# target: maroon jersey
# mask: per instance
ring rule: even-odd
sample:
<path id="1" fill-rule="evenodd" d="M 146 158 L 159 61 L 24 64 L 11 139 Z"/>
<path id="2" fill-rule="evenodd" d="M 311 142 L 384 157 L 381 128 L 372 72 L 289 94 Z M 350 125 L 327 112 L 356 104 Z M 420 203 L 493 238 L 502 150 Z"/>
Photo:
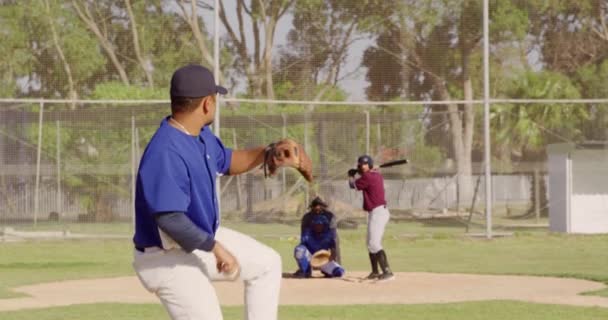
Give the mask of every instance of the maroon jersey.
<path id="1" fill-rule="evenodd" d="M 363 208 L 367 211 L 371 211 L 375 208 L 382 205 L 386 205 L 385 194 L 383 179 L 382 175 L 377 171 L 370 171 L 363 173 L 359 179 L 355 180 L 355 186 L 357 190 L 361 190 L 363 194 Z"/>

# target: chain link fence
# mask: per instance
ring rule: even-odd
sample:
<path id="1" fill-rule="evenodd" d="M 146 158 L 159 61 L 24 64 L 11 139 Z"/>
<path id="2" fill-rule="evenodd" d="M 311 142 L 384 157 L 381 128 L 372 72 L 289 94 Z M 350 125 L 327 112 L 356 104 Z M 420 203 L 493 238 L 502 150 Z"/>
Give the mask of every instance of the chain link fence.
<path id="1" fill-rule="evenodd" d="M 283 169 L 274 177 L 265 178 L 261 167 L 245 175 L 220 177 L 222 219 L 236 221 L 293 223 L 297 221 L 312 197 L 318 195 L 325 199 L 340 218 L 364 219 L 361 194 L 348 188 L 346 171 L 355 166 L 357 157 L 362 154 L 372 155 L 376 165 L 396 159 L 409 159 L 409 164 L 379 169 L 384 174 L 388 205 L 395 220 L 448 218 L 464 226 L 476 222 L 482 225 L 485 181 L 480 150 L 474 153 L 470 175 L 458 174 L 449 122 L 450 111 L 433 110 L 437 107 L 420 105 L 394 106 L 359 105 L 317 106 L 275 103 L 266 105 L 226 102 L 221 105 L 220 135 L 226 146 L 236 149 L 264 145 L 285 137 L 293 138 L 301 143 L 313 159 L 315 183 L 309 186 L 295 170 Z M 168 103 L 143 101 L 139 103 L 3 103 L 0 107 L 0 144 L 2 148 L 0 218 L 5 223 L 36 223 L 55 222 L 70 223 L 115 222 L 130 223 L 133 217 L 134 183 L 141 154 L 160 122 L 169 112 Z M 536 161 L 502 162 L 499 156 L 493 163 L 492 188 L 493 210 L 496 217 L 514 220 L 497 220 L 497 227 L 518 224 L 517 217 L 528 223 L 546 223 L 547 199 L 546 144 L 540 144 Z M 495 132 L 495 153 L 509 157 L 518 150 L 513 131 L 501 142 L 502 132 Z M 555 134 L 555 141 L 573 141 L 575 135 Z M 476 121 L 481 122 L 481 105 L 476 105 Z M 507 106 L 507 113 L 513 113 L 516 106 Z M 257 112 L 242 112 L 248 108 L 256 108 Z M 537 130 L 550 130 L 536 123 Z"/>

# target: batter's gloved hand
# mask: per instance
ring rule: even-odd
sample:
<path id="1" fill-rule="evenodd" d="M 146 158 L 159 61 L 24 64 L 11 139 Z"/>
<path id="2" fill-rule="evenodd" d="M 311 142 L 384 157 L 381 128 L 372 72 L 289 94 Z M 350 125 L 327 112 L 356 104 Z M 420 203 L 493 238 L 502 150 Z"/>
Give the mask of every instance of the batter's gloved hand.
<path id="1" fill-rule="evenodd" d="M 310 158 L 306 153 L 301 145 L 291 139 L 283 139 L 273 143 L 266 147 L 263 165 L 265 177 L 276 175 L 278 167 L 288 166 L 297 169 L 308 182 L 313 182 L 312 169 L 312 162 Z"/>
<path id="2" fill-rule="evenodd" d="M 357 175 L 358 170 L 356 169 L 349 169 L 348 172 L 348 176 L 351 177 L 355 177 L 356 173 Z"/>

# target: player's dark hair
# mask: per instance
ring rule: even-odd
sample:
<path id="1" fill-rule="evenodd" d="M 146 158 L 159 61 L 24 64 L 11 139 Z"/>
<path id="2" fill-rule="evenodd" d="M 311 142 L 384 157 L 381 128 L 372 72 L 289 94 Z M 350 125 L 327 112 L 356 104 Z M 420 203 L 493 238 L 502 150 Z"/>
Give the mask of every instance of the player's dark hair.
<path id="1" fill-rule="evenodd" d="M 190 97 L 171 97 L 171 107 L 172 113 L 177 113 L 188 112 L 194 110 L 198 106 L 199 106 L 201 102 L 205 97 L 192 98 Z"/>

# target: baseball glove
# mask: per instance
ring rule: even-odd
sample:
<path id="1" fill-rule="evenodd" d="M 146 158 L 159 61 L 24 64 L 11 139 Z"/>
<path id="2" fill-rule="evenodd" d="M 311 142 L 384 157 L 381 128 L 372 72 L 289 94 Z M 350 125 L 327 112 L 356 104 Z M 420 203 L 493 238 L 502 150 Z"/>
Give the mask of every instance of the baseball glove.
<path id="1" fill-rule="evenodd" d="M 306 153 L 300 144 L 290 139 L 283 139 L 271 144 L 265 149 L 264 161 L 263 165 L 265 177 L 272 176 L 276 174 L 279 167 L 285 166 L 297 169 L 308 182 L 312 182 L 313 178 L 312 173 L 312 162 L 310 158 Z"/>
<path id="2" fill-rule="evenodd" d="M 328 250 L 319 250 L 312 255 L 311 259 L 310 264 L 313 269 L 318 269 L 322 266 L 329 262 L 331 258 L 331 252 Z"/>

